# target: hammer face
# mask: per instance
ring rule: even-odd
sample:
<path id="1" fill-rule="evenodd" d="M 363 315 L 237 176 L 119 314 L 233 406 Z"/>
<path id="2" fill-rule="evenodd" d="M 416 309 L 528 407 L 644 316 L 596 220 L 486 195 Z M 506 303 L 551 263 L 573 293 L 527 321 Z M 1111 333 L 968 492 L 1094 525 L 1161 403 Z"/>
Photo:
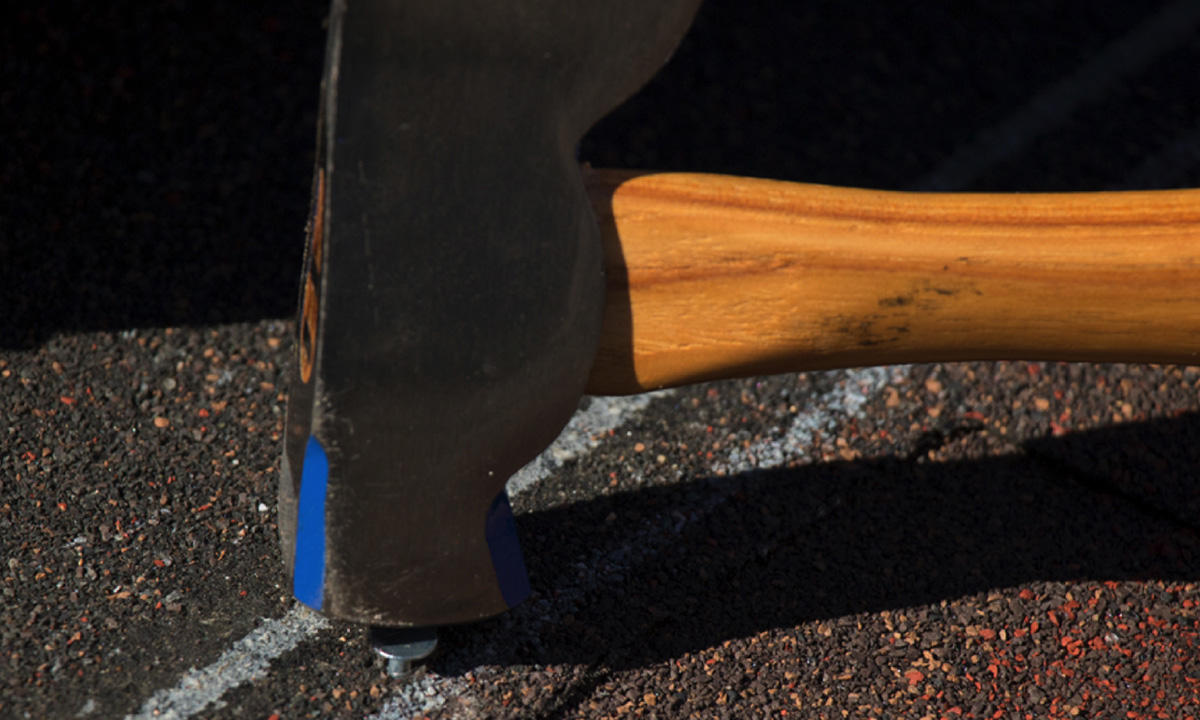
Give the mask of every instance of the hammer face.
<path id="1" fill-rule="evenodd" d="M 530 591 L 503 483 L 554 439 L 576 407 L 597 348 L 603 293 L 601 244 L 573 154 L 575 144 L 590 125 L 644 82 L 665 60 L 690 22 L 697 0 L 595 2 L 452 0 L 407 3 L 334 1 L 318 132 L 318 156 L 280 491 L 280 529 L 296 597 L 328 615 L 379 625 L 433 625 L 473 620 L 499 613 L 522 600 Z"/>

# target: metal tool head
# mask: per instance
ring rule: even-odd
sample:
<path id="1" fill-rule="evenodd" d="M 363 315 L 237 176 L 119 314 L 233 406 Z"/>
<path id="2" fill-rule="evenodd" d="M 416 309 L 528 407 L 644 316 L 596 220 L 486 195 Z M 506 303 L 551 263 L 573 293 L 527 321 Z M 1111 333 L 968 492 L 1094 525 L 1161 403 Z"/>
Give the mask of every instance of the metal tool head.
<path id="1" fill-rule="evenodd" d="M 530 591 L 504 486 L 508 477 L 551 442 L 575 410 L 596 351 L 603 299 L 600 240 L 573 154 L 580 137 L 595 121 L 634 92 L 663 64 L 688 27 L 699 0 L 410 0 L 334 0 L 321 99 L 313 206 L 280 488 L 280 529 L 296 597 L 326 614 L 376 625 L 417 626 L 469 621 L 502 612 Z"/>

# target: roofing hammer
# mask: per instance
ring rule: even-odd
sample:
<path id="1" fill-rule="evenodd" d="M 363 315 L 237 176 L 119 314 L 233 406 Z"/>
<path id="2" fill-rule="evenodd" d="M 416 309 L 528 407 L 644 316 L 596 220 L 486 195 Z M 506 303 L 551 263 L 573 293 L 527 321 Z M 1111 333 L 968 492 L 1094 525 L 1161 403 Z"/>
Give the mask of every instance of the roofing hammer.
<path id="1" fill-rule="evenodd" d="M 555 438 L 585 394 L 623 394 L 715 379 L 790 371 L 925 361 L 1020 359 L 1195 363 L 1200 353 L 1200 190 L 1030 195 L 941 195 L 848 189 L 716 176 L 593 171 L 576 163 L 575 145 L 593 123 L 639 88 L 664 63 L 689 26 L 700 0 L 437 0 L 333 0 L 321 94 L 316 165 L 281 477 L 279 514 L 283 551 L 297 599 L 329 616 L 385 627 L 425 628 L 491 617 L 522 601 L 530 592 L 504 482 Z"/>

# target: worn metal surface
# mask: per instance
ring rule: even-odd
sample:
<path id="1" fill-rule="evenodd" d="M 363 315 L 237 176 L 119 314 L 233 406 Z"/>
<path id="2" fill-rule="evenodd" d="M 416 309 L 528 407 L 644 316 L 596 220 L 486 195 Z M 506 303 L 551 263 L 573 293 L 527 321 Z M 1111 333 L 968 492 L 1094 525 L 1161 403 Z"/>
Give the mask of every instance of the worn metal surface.
<path id="1" fill-rule="evenodd" d="M 292 601 L 279 554 L 274 503 L 311 166 L 327 2 L 28 3 L 0 27 L 5 52 L 0 100 L 0 601 L 0 718 L 58 718 L 453 718 L 786 717 L 1070 716 L 1184 715 L 1195 698 L 1200 621 L 1199 370 L 1173 367 L 997 364 L 917 366 L 896 374 L 816 374 L 711 385 L 675 394 L 591 403 L 559 445 L 510 486 L 536 597 L 500 619 L 445 630 L 439 651 L 409 680 L 390 678 L 360 625 L 327 621 Z M 1200 124 L 1195 97 L 1200 50 L 1186 17 L 1198 3 L 1046 2 L 708 0 L 666 72 L 587 135 L 580 156 L 598 166 L 686 169 L 885 188 L 912 187 L 949 164 L 974 168 L 972 191 L 1200 186 Z M 999 127 L 1014 141 L 1003 160 L 982 162 Z"/>
<path id="2" fill-rule="evenodd" d="M 433 625 L 478 619 L 501 612 L 528 596 L 528 585 L 507 501 L 500 498 L 508 477 L 552 442 L 576 408 L 596 349 L 603 294 L 600 241 L 574 156 L 578 140 L 595 121 L 641 86 L 666 61 L 691 21 L 698 0 L 504 3 L 458 0 L 438 3 L 333 2 L 324 83 L 313 219 L 294 393 L 290 401 L 280 498 L 285 558 L 293 558 L 296 596 L 330 616 L 380 625 Z M 305 472 L 306 448 L 328 460 L 327 477 Z M 306 497 L 302 477 L 321 487 Z"/>
<path id="3" fill-rule="evenodd" d="M 371 642 L 375 653 L 386 660 L 388 672 L 392 677 L 402 678 L 410 673 L 415 662 L 425 659 L 435 651 L 437 646 L 437 634 L 435 629 L 425 627 L 419 628 L 388 628 L 376 627 L 371 629 Z"/>

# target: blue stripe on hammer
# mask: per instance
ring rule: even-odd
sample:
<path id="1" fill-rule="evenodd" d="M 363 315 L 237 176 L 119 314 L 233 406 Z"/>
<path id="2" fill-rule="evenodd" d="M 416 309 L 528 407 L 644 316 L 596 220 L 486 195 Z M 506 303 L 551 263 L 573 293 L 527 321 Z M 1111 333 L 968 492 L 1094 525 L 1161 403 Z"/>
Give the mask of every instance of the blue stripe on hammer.
<path id="1" fill-rule="evenodd" d="M 517 530 L 510 503 L 506 492 L 502 492 L 493 502 L 486 518 L 486 537 L 501 593 L 506 604 L 510 607 L 516 606 L 523 601 L 532 593 L 517 534 Z"/>
<path id="2" fill-rule="evenodd" d="M 314 435 L 309 437 L 303 462 L 297 521 L 293 581 L 293 594 L 300 601 L 318 611 L 322 608 L 325 561 L 325 505 L 329 468 L 327 456 L 323 448 Z"/>

